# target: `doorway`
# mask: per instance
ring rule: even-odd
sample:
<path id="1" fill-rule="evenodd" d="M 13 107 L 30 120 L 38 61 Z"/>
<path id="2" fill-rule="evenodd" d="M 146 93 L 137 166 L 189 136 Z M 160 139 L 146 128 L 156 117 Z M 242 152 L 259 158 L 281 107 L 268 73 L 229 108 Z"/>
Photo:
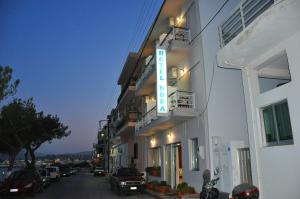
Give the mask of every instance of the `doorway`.
<path id="1" fill-rule="evenodd" d="M 175 144 L 170 144 L 165 146 L 165 179 L 168 185 L 169 184 L 172 188 L 176 188 L 176 187 L 178 184 L 183 182 L 182 162 L 182 150 L 181 143 L 173 143 Z"/>

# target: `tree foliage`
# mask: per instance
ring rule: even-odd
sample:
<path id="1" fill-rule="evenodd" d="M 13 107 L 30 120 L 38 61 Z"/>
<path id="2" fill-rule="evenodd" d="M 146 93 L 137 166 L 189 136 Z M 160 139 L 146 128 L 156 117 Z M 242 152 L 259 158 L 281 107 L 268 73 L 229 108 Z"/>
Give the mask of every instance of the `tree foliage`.
<path id="1" fill-rule="evenodd" d="M 3 67 L 4 66 L 0 66 L 0 103 L 6 97 L 10 95 L 13 95 L 16 91 L 16 89 L 20 81 L 18 80 L 12 82 L 12 73 L 13 71 L 11 67 L 7 66 Z"/>
<path id="2" fill-rule="evenodd" d="M 0 152 L 9 154 L 13 162 L 15 157 L 22 149 L 26 149 L 25 158 L 26 162 L 29 167 L 34 167 L 35 161 L 35 156 L 34 152 L 45 142 L 50 142 L 54 139 L 59 139 L 69 135 L 68 127 L 61 123 L 59 118 L 50 114 L 46 115 L 42 112 L 37 112 L 34 104 L 32 100 L 33 99 L 25 100 L 16 99 L 7 105 L 3 106 L 1 110 L 0 121 Z M 31 162 L 28 161 L 28 153 L 31 158 Z"/>

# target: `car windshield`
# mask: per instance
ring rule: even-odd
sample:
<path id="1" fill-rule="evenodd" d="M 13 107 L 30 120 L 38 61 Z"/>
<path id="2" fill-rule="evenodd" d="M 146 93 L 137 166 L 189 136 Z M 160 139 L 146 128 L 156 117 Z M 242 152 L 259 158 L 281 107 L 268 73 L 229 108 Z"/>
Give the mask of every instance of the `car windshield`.
<path id="1" fill-rule="evenodd" d="M 121 168 L 123 169 L 119 169 L 118 172 L 118 176 L 135 176 L 139 175 L 139 171 L 138 173 L 137 169 L 133 168 Z"/>
<path id="2" fill-rule="evenodd" d="M 46 176 L 47 174 L 48 173 L 44 170 L 41 170 L 40 173 L 41 176 Z"/>
<path id="3" fill-rule="evenodd" d="M 30 178 L 31 174 L 29 172 L 23 171 L 15 171 L 17 172 L 13 172 L 9 177 L 9 179 L 26 179 Z"/>

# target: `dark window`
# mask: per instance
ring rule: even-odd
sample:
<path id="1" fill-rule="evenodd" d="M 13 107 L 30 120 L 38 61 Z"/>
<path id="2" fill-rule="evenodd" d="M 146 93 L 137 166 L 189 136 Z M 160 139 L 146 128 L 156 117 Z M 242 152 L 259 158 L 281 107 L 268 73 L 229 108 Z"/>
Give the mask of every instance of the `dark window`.
<path id="1" fill-rule="evenodd" d="M 293 137 L 291 125 L 290 120 L 289 110 L 287 100 L 280 102 L 269 106 L 262 109 L 262 114 L 263 118 L 265 135 L 266 139 L 266 143 L 269 145 L 293 144 Z"/>
<path id="2" fill-rule="evenodd" d="M 138 143 L 135 143 L 134 146 L 134 159 L 137 159 L 138 157 Z"/>

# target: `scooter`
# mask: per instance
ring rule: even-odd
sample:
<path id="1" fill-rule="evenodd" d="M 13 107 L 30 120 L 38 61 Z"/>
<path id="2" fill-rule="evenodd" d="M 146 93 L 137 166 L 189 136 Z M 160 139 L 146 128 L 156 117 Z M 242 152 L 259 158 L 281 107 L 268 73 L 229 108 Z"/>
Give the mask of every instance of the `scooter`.
<path id="1" fill-rule="evenodd" d="M 200 194 L 200 199 L 218 199 L 220 194 L 219 191 L 215 186 L 219 180 L 220 179 L 219 177 L 220 169 L 218 168 L 216 168 L 214 172 L 214 177 L 215 178 L 211 179 L 210 172 L 209 170 L 205 170 L 203 173 L 203 183 L 202 190 Z"/>
<path id="2" fill-rule="evenodd" d="M 254 186 L 247 183 L 244 183 L 237 186 L 233 189 L 231 198 L 227 193 L 220 192 L 215 186 L 218 182 L 220 178 L 219 176 L 220 172 L 220 168 L 216 168 L 214 171 L 214 175 L 213 179 L 211 179 L 209 170 L 205 170 L 203 173 L 203 183 L 202 190 L 200 194 L 200 199 L 259 199 L 259 192 L 258 188 Z"/>

